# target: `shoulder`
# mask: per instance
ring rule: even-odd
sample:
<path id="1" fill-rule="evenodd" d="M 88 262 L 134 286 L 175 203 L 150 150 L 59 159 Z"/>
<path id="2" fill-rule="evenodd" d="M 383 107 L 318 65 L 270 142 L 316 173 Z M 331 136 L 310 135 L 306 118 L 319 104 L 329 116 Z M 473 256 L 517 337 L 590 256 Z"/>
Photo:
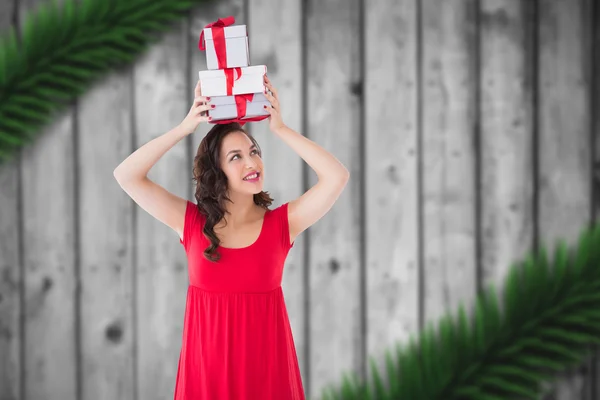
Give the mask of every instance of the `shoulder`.
<path id="1" fill-rule="evenodd" d="M 290 231 L 289 227 L 288 214 L 288 204 L 290 203 L 286 202 L 270 211 L 270 213 L 274 222 L 273 223 L 275 230 L 284 247 L 288 249 L 293 246 L 293 242 L 291 242 Z"/>
<path id="2" fill-rule="evenodd" d="M 268 210 L 269 213 L 275 217 L 279 218 L 283 216 L 287 216 L 288 204 L 290 203 L 286 202 L 278 206 L 273 209 Z"/>
<path id="3" fill-rule="evenodd" d="M 203 212 L 197 203 L 188 200 L 186 205 L 185 218 L 185 224 L 189 226 L 194 226 L 203 224 L 206 218 Z"/>
<path id="4" fill-rule="evenodd" d="M 187 200 L 186 205 L 186 214 L 190 216 L 200 216 L 201 214 L 200 209 L 197 203 Z"/>
<path id="5" fill-rule="evenodd" d="M 180 241 L 185 247 L 187 251 L 190 243 L 197 234 L 197 233 L 202 227 L 204 217 L 200 211 L 197 204 L 187 199 L 186 204 L 183 232 L 180 237 Z"/>

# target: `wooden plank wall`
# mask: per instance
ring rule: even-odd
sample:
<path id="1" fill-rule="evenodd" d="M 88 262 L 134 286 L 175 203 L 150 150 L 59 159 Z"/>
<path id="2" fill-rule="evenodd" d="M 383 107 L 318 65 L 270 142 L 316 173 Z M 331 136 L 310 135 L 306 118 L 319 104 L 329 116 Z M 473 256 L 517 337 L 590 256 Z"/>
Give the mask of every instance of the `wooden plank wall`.
<path id="1" fill-rule="evenodd" d="M 309 275 L 308 307 L 309 319 L 308 339 L 310 348 L 309 353 L 308 392 L 315 395 L 317 389 L 340 379 L 340 371 L 360 370 L 363 356 L 361 351 L 364 339 L 362 320 L 363 282 L 361 271 L 362 183 L 361 174 L 362 156 L 361 152 L 362 95 L 363 91 L 361 62 L 359 0 L 306 1 L 305 16 L 305 45 L 304 56 L 306 103 L 305 134 L 335 155 L 348 169 L 353 177 L 329 214 L 312 227 L 307 239 L 309 241 L 307 271 Z M 317 183 L 315 171 L 309 170 L 308 187 Z"/>
<path id="2" fill-rule="evenodd" d="M 148 340 L 148 335 L 137 336 L 135 332 L 139 319 L 134 308 L 139 301 L 135 285 L 135 277 L 146 277 L 139 270 L 140 253 L 146 252 L 144 230 L 137 236 L 134 223 L 142 216 L 132 205 L 127 195 L 111 181 L 107 166 L 116 164 L 133 151 L 135 131 L 143 127 L 130 124 L 134 114 L 133 82 L 131 68 L 126 71 L 117 71 L 98 83 L 80 99 L 77 110 L 77 168 L 79 177 L 77 183 L 78 221 L 77 228 L 79 252 L 80 298 L 80 346 L 79 362 L 81 366 L 80 398 L 97 400 L 112 398 L 122 400 L 134 397 L 136 386 L 136 360 L 144 360 L 145 353 L 135 351 Z M 161 309 L 151 302 L 142 316 L 153 315 Z M 164 355 L 160 347 L 156 345 L 152 350 L 158 355 Z M 155 370 L 161 370 L 162 363 L 156 362 Z M 170 305 L 178 302 L 174 297 Z M 162 231 L 154 231 L 158 237 Z M 175 256 L 170 262 L 176 263 Z"/>
<path id="3" fill-rule="evenodd" d="M 400 7 L 395 0 L 385 0 L 365 8 L 364 53 L 364 112 L 363 165 L 369 165 L 364 170 L 364 206 L 367 211 L 364 219 L 365 229 L 364 234 L 366 259 L 361 278 L 365 280 L 366 342 L 366 355 L 374 358 L 378 367 L 383 367 L 383 353 L 398 340 L 405 342 L 418 331 L 420 322 L 419 215 L 419 102 L 419 70 L 416 58 L 418 47 L 418 1 L 404 1 Z M 399 28 L 390 30 L 395 24 Z"/>
<path id="4" fill-rule="evenodd" d="M 22 277 L 23 344 L 21 361 L 23 370 L 23 398 L 72 398 L 76 396 L 79 382 L 77 358 L 79 334 L 78 327 L 79 314 L 76 294 L 79 273 L 77 263 L 78 249 L 77 242 L 78 203 L 76 197 L 77 183 L 76 114 L 76 105 L 57 118 L 41 132 L 40 140 L 24 150 L 20 166 L 20 218 Z M 24 0 L 17 3 L 17 23 L 21 25 L 26 14 L 43 3 L 43 0 Z"/>
<path id="5" fill-rule="evenodd" d="M 576 239 L 582 226 L 591 221 L 593 212 L 592 205 L 591 133 L 590 92 L 591 56 L 588 36 L 591 31 L 592 2 L 563 0 L 559 1 L 545 0 L 539 3 L 537 35 L 538 39 L 537 103 L 538 109 L 537 141 L 538 157 L 537 162 L 538 172 L 536 185 L 538 190 L 537 215 L 538 240 L 548 242 L 561 238 Z M 579 371 L 569 371 L 568 380 L 558 383 L 547 398 L 559 400 L 588 397 L 591 380 L 586 368 Z"/>
<path id="6" fill-rule="evenodd" d="M 138 208 L 136 212 L 135 232 L 136 254 L 136 272 L 133 278 L 136 302 L 134 313 L 137 323 L 137 332 L 135 366 L 137 398 L 168 398 L 172 393 L 177 370 L 171 367 L 178 362 L 185 303 L 182 289 L 187 285 L 188 276 L 186 259 L 179 242 L 173 240 L 173 233 L 169 228 L 159 227 L 155 219 Z M 136 64 L 132 76 L 134 143 L 134 149 L 175 127 L 188 112 L 194 92 L 185 89 L 191 86 L 187 75 L 189 64 L 188 36 L 187 32 L 188 20 L 178 24 Z M 186 147 L 183 142 L 168 151 L 150 172 L 149 177 L 156 182 L 162 182 L 167 190 L 185 196 L 189 195 L 190 161 Z"/>
<path id="7" fill-rule="evenodd" d="M 22 307 L 22 262 L 20 225 L 19 220 L 21 199 L 19 190 L 20 180 L 19 164 L 20 166 L 20 155 L 7 165 L 0 168 L 0 398 L 10 400 L 22 399 L 23 389 L 22 372 L 23 350 Z M 13 1 L 0 1 L 0 32 L 5 32 L 10 26 L 14 26 L 18 15 L 16 5 Z"/>
<path id="8" fill-rule="evenodd" d="M 369 377 L 367 357 L 374 357 L 380 366 L 384 351 L 398 340 L 404 341 L 460 303 L 469 304 L 482 286 L 501 282 L 511 264 L 531 248 L 561 238 L 573 240 L 583 225 L 597 217 L 600 195 L 597 177 L 600 127 L 600 7 L 591 0 L 379 0 L 282 0 L 275 5 L 267 0 L 226 0 L 198 7 L 129 68 L 111 74 L 96 85 L 41 133 L 40 139 L 10 164 L 0 168 L 0 400 L 72 399 L 165 399 L 172 395 L 181 338 L 187 276 L 184 253 L 175 234 L 131 202 L 110 173 L 133 150 L 178 124 L 189 109 L 198 70 L 206 69 L 205 56 L 197 48 L 198 35 L 205 24 L 228 14 L 249 26 L 251 64 L 266 64 L 280 94 L 285 122 L 330 151 L 347 166 L 353 177 L 333 210 L 299 238 L 287 261 L 283 285 L 307 395 L 316 399 L 325 385 L 339 384 L 343 371 Z M 249 125 L 264 151 L 266 187 L 277 205 L 297 197 L 317 181 L 315 173 L 262 123 Z M 168 152 L 151 171 L 150 178 L 176 193 L 193 200 L 192 160 L 209 126 L 204 125 Z M 567 374 L 547 391 L 546 400 L 600 400 L 598 356 L 588 364 Z M 0 0 L 0 30 L 21 24 L 26 13 L 45 0 Z"/>

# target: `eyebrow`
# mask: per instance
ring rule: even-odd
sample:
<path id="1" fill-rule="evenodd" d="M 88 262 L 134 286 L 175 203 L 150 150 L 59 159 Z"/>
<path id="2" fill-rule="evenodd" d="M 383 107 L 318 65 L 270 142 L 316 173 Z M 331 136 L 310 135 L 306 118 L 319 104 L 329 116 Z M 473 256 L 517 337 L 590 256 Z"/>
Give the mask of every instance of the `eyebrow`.
<path id="1" fill-rule="evenodd" d="M 238 149 L 235 149 L 230 151 L 226 154 L 226 158 L 229 154 L 234 153 L 238 153 L 242 151 Z M 256 144 L 255 146 L 254 144 L 249 147 L 249 150 L 253 150 L 251 149 L 256 148 Z"/>

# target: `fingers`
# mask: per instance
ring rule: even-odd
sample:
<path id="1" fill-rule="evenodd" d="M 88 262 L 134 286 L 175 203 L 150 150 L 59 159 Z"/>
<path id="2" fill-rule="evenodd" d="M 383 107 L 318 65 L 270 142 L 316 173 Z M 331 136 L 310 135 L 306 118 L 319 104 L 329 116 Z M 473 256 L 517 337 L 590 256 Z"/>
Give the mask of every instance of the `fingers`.
<path id="1" fill-rule="evenodd" d="M 274 96 L 269 93 L 268 94 L 266 91 L 264 95 L 271 104 L 271 106 L 277 109 L 279 109 L 279 102 Z"/>
<path id="2" fill-rule="evenodd" d="M 269 78 L 265 75 L 265 80 L 264 78 L 265 85 L 268 89 L 268 90 L 272 92 L 274 97 L 277 98 L 278 98 L 278 93 L 276 89 L 273 86 Z"/>
<path id="3" fill-rule="evenodd" d="M 278 115 L 278 111 L 277 109 L 270 105 L 265 105 L 264 108 L 268 113 L 272 116 Z"/>
<path id="4" fill-rule="evenodd" d="M 265 73 L 264 78 L 265 76 L 265 81 L 267 85 L 272 86 L 272 83 L 267 75 Z"/>
<path id="5" fill-rule="evenodd" d="M 269 84 L 264 85 L 267 87 L 268 91 L 270 91 L 273 95 L 274 97 L 278 98 L 278 94 L 276 89 L 271 85 Z"/>
<path id="6" fill-rule="evenodd" d="M 210 97 L 198 96 L 196 96 L 194 100 L 194 105 L 199 104 L 199 103 L 202 104 L 207 103 L 210 99 Z"/>
<path id="7" fill-rule="evenodd" d="M 195 112 L 197 113 L 207 111 L 215 108 L 215 105 L 201 103 L 195 106 Z"/>
<path id="8" fill-rule="evenodd" d="M 271 104 L 273 104 L 278 101 L 277 100 L 272 94 L 265 90 L 264 95 Z"/>
<path id="9" fill-rule="evenodd" d="M 195 116 L 196 120 L 199 122 L 204 122 L 211 121 L 212 119 L 212 117 L 208 115 L 209 114 L 205 111 L 198 111 Z"/>
<path id="10" fill-rule="evenodd" d="M 208 111 L 215 108 L 216 106 L 210 103 L 210 97 L 200 95 L 200 83 L 198 80 L 195 90 L 195 97 L 189 113 L 187 118 L 191 118 L 197 124 L 204 122 L 212 121 L 212 117 L 208 116 Z"/>
<path id="11" fill-rule="evenodd" d="M 201 87 L 200 80 L 198 80 L 194 91 L 195 97 L 197 97 L 201 96 Z"/>

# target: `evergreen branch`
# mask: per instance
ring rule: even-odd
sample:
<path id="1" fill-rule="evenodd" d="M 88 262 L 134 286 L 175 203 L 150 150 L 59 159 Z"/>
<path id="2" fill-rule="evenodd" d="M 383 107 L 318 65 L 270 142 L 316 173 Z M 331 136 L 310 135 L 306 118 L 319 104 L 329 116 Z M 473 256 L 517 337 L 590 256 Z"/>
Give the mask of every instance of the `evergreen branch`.
<path id="1" fill-rule="evenodd" d="M 51 0 L 27 14 L 19 33 L 13 26 L 0 38 L 0 164 L 10 159 L 18 149 L 35 139 L 38 130 L 59 112 L 63 111 L 76 97 L 88 90 L 92 83 L 106 73 L 130 63 L 140 54 L 159 39 L 159 34 L 173 28 L 172 23 L 184 16 L 195 6 L 209 0 L 81 0 L 64 0 L 59 5 L 57 0 Z"/>
<path id="2" fill-rule="evenodd" d="M 563 240 L 557 244 L 551 263 L 544 248 L 536 255 L 531 254 L 510 269 L 503 291 L 503 313 L 500 309 L 497 293 L 493 285 L 475 300 L 472 318 L 468 318 L 461 303 L 457 316 L 447 315 L 440 320 L 435 331 L 431 326 L 420 333 L 418 342 L 411 339 L 407 347 L 398 344 L 394 356 L 391 349 L 386 352 L 386 385 L 372 362 L 373 379 L 368 383 L 360 382 L 356 375 L 345 374 L 340 390 L 329 386 L 323 389 L 322 400 L 480 400 L 539 399 L 542 394 L 542 384 L 555 378 L 555 374 L 579 365 L 591 354 L 591 347 L 600 342 L 600 224 L 582 232 L 576 245 L 570 251 Z"/>

